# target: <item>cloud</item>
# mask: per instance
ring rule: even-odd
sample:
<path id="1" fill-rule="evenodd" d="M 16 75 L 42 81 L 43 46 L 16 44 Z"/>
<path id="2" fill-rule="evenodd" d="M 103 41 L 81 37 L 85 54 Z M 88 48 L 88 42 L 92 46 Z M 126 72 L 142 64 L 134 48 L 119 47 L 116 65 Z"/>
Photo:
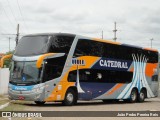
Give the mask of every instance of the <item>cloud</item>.
<path id="1" fill-rule="evenodd" d="M 142 46 L 143 47 L 150 46 L 150 39 L 154 38 L 153 44 L 155 48 L 160 49 L 160 43 L 159 39 L 160 39 L 159 33 L 160 29 L 160 1 L 158 0 L 142 0 L 81 0 L 37 0 L 18 0 L 22 11 L 23 19 L 21 15 L 17 5 L 16 0 L 11 0 L 13 1 L 9 1 L 20 25 L 20 33 L 28 33 L 61 32 L 74 33 L 91 37 L 101 38 L 101 33 L 103 29 L 104 38 L 109 39 L 113 39 L 113 35 L 114 23 L 116 20 L 117 24 L 117 40 L 123 43 L 125 43 Z M 13 16 L 10 11 L 6 1 L 0 1 L 0 10 L 2 5 L 5 6 L 6 12 L 14 26 L 15 27 L 11 26 L 5 14 L 0 11 L 0 17 L 1 17 L 0 24 L 0 32 L 7 33 L 7 32 L 12 33 L 16 33 L 16 27 L 17 23 L 13 18 Z M 0 40 L 2 38 L 7 40 L 2 42 L 6 45 L 6 49 L 8 45 L 7 38 L 9 36 L 0 36 Z M 23 20 L 25 20 L 25 22 L 28 29 L 27 31 Z"/>

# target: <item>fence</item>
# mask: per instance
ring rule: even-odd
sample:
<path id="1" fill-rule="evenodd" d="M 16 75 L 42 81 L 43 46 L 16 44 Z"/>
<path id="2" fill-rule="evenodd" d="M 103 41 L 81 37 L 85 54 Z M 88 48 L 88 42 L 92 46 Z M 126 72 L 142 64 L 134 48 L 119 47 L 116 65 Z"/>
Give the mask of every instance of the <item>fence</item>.
<path id="1" fill-rule="evenodd" d="M 10 74 L 9 69 L 10 68 L 0 68 L 0 95 L 2 95 L 7 94 L 8 90 L 9 76 L 9 72 Z"/>

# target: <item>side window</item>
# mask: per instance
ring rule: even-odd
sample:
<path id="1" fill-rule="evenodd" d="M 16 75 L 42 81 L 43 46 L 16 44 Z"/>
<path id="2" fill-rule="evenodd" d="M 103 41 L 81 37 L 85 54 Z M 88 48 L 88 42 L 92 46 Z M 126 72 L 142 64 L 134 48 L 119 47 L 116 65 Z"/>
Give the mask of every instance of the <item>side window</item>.
<path id="1" fill-rule="evenodd" d="M 138 50 L 137 54 L 140 56 L 142 53 L 143 57 L 145 55 L 146 58 L 147 56 L 147 63 L 158 63 L 158 52 L 151 51 L 145 50 Z"/>
<path id="2" fill-rule="evenodd" d="M 51 39 L 50 43 L 49 52 L 53 52 L 57 53 L 55 52 L 60 53 L 64 53 L 68 54 L 68 53 L 73 42 L 74 37 L 66 36 L 53 36 Z"/>
<path id="3" fill-rule="evenodd" d="M 106 70 L 90 69 L 80 69 L 79 72 L 79 78 L 80 82 L 90 82 L 105 83 L 130 83 L 132 81 L 133 73 L 134 72 L 122 71 L 116 71 Z M 76 82 L 76 78 L 77 72 L 75 69 L 73 72 L 72 70 L 69 74 L 68 79 L 69 82 Z"/>
<path id="4" fill-rule="evenodd" d="M 75 49 L 74 56 L 74 57 L 85 56 L 95 56 L 102 57 L 104 49 L 103 51 L 103 43 L 95 41 L 84 39 L 79 39 L 77 45 Z"/>
<path id="5" fill-rule="evenodd" d="M 104 44 L 104 52 L 103 56 L 109 58 L 115 58 L 116 54 L 115 55 L 116 48 L 115 50 L 115 45 L 109 44 Z"/>
<path id="6" fill-rule="evenodd" d="M 48 81 L 61 76 L 64 65 L 65 64 L 66 56 L 62 56 L 64 57 L 60 57 L 48 59 L 46 60 L 45 65 L 43 76 L 43 82 Z"/>
<path id="7" fill-rule="evenodd" d="M 149 57 L 149 61 L 147 62 L 154 63 L 158 63 L 158 54 L 159 53 L 155 52 L 150 51 Z"/>

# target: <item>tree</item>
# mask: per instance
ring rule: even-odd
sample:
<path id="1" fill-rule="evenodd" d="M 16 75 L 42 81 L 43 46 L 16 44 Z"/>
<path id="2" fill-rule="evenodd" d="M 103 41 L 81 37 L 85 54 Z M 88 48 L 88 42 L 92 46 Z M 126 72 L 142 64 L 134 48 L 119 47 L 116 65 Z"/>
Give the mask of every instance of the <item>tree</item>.
<path id="1" fill-rule="evenodd" d="M 7 59 L 5 59 L 4 63 L 4 67 L 9 68 L 11 65 L 11 58 Z M 5 55 L 13 54 L 14 53 L 14 49 L 13 51 L 7 52 L 6 51 Z"/>

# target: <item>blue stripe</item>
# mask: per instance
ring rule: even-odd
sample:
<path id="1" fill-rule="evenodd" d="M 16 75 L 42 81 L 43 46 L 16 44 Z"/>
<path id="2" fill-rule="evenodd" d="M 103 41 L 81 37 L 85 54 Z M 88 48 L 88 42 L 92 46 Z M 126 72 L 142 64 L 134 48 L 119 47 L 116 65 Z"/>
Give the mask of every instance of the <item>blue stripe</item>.
<path id="1" fill-rule="evenodd" d="M 34 85 L 28 86 L 21 86 L 11 85 L 10 83 L 9 87 L 10 86 L 12 90 L 21 91 L 28 91 L 33 89 Z"/>
<path id="2" fill-rule="evenodd" d="M 134 78 L 132 80 L 131 86 L 130 87 L 123 96 L 122 98 L 124 98 L 127 93 L 131 88 L 135 80 L 135 78 L 137 75 L 136 71 L 134 74 Z M 136 67 L 137 65 L 135 61 L 135 67 L 134 65 L 135 72 L 137 68 Z M 133 62 L 133 64 L 134 64 L 134 63 Z M 133 70 L 133 72 L 134 72 L 134 71 Z"/>

